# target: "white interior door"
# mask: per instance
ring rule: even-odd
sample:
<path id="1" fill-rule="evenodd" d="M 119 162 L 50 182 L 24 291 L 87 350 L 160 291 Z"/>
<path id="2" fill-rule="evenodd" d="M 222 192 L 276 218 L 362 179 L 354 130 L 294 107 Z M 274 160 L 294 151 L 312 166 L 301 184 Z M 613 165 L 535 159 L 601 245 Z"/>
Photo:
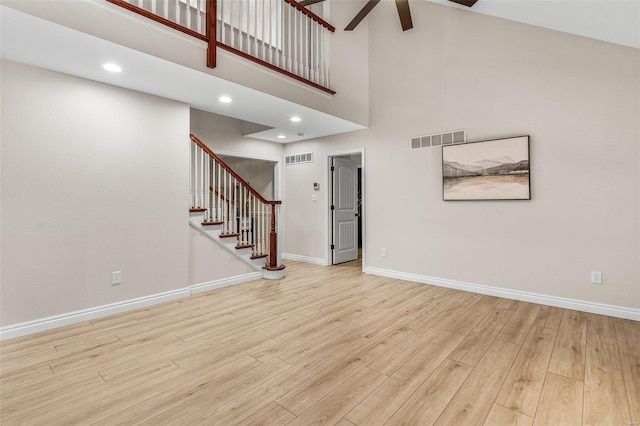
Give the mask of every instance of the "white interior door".
<path id="1" fill-rule="evenodd" d="M 338 157 L 334 157 L 332 170 L 333 176 L 332 180 L 333 186 L 332 208 L 333 248 L 332 252 L 333 256 L 332 263 L 335 264 L 356 260 L 358 256 L 358 196 L 357 191 L 358 179 L 357 175 L 358 171 L 358 163 L 354 161 Z"/>

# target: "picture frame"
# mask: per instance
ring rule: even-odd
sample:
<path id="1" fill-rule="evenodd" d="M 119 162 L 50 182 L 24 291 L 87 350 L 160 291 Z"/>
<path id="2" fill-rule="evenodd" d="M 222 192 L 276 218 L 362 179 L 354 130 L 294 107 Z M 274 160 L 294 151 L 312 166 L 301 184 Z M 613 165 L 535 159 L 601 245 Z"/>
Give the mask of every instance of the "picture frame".
<path id="1" fill-rule="evenodd" d="M 531 200 L 530 169 L 530 135 L 521 136 L 481 141 L 442 147 L 443 201 L 516 200 Z"/>

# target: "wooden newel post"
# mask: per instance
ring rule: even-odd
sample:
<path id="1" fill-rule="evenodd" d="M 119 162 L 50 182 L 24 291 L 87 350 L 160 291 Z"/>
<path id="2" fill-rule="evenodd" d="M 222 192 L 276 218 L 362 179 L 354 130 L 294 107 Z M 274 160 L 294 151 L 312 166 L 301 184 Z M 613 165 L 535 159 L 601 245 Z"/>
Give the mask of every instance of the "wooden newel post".
<path id="1" fill-rule="evenodd" d="M 208 43 L 207 50 L 207 67 L 212 68 L 216 67 L 217 29 L 216 28 L 217 24 L 217 0 L 208 0 L 207 4 L 206 19 L 206 35 Z"/>
<path id="2" fill-rule="evenodd" d="M 272 211 L 271 212 L 271 220 L 270 243 L 270 257 L 269 266 L 272 268 L 277 266 L 277 244 L 276 221 L 276 207 L 274 203 L 271 206 Z"/>
<path id="3" fill-rule="evenodd" d="M 286 267 L 283 265 L 278 265 L 277 233 L 276 230 L 276 203 L 271 203 L 271 223 L 270 238 L 269 242 L 270 246 L 269 255 L 269 260 L 268 264 L 263 268 L 269 271 L 281 271 Z"/>

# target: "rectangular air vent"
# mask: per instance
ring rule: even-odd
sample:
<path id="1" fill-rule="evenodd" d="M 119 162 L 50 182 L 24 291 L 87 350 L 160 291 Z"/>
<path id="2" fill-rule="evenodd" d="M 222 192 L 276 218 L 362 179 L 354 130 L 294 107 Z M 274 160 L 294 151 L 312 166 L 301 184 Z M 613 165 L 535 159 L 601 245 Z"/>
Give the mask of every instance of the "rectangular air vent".
<path id="1" fill-rule="evenodd" d="M 313 154 L 311 153 L 304 153 L 302 154 L 298 154 L 290 155 L 285 157 L 285 165 L 291 165 L 305 163 L 309 163 L 313 162 Z"/>
<path id="2" fill-rule="evenodd" d="M 436 147 L 438 146 L 455 144 L 466 143 L 466 130 L 458 130 L 452 131 L 414 137 L 410 138 L 410 149 L 415 149 L 429 147 Z"/>

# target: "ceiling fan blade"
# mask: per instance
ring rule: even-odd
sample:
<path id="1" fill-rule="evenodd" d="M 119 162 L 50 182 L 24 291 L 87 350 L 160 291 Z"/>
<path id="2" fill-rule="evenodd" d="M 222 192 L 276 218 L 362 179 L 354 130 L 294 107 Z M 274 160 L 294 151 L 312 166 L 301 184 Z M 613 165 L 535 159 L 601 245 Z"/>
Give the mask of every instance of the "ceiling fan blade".
<path id="1" fill-rule="evenodd" d="M 479 0 L 448 0 L 455 3 L 469 7 L 471 7 Z"/>
<path id="2" fill-rule="evenodd" d="M 413 28 L 413 25 L 408 0 L 396 0 L 396 4 L 403 31 Z"/>
<path id="3" fill-rule="evenodd" d="M 368 14 L 381 0 L 369 0 L 356 16 L 352 20 L 345 28 L 345 31 L 350 31 L 354 30 L 357 26 Z"/>
<path id="4" fill-rule="evenodd" d="M 325 0 L 302 0 L 304 1 L 300 1 L 299 4 L 305 7 L 310 5 L 318 3 L 323 1 Z"/>

